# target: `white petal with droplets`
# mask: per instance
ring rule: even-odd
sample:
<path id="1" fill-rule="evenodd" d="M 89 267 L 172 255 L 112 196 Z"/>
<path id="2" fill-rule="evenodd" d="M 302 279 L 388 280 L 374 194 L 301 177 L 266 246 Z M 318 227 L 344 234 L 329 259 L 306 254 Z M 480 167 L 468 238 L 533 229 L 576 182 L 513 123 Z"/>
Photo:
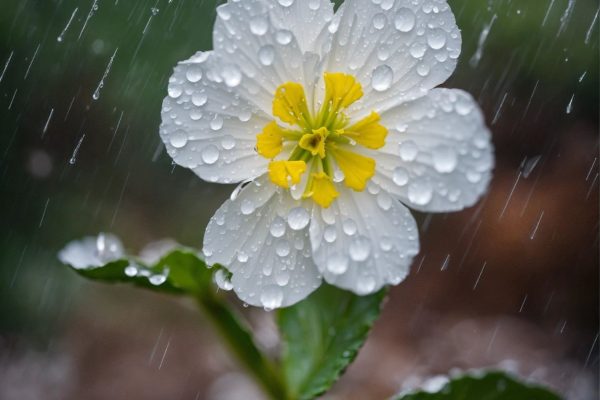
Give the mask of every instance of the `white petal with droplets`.
<path id="1" fill-rule="evenodd" d="M 251 102 L 266 113 L 271 114 L 273 97 L 278 86 L 287 82 L 300 82 L 306 87 L 310 87 L 319 75 L 305 74 L 306 64 L 313 64 L 312 57 L 308 56 L 309 51 L 302 51 L 300 44 L 307 45 L 315 41 L 311 32 L 313 28 L 318 30 L 320 26 L 314 26 L 309 30 L 303 25 L 304 36 L 300 35 L 299 17 L 308 16 L 323 25 L 315 13 L 303 12 L 307 5 L 295 5 L 298 1 L 290 2 L 291 11 L 278 3 L 255 0 L 241 0 L 239 1 L 230 1 L 218 7 L 218 14 L 213 33 L 214 50 L 223 61 L 223 69 L 227 66 L 233 71 L 236 79 L 232 81 L 230 86 L 235 87 L 240 96 Z M 299 15 L 290 14 L 294 9 Z M 304 76 L 308 76 L 308 82 L 304 81 Z"/>
<path id="2" fill-rule="evenodd" d="M 289 306 L 303 299 L 316 289 L 321 284 L 321 277 L 312 258 L 307 224 L 303 222 L 299 212 L 290 218 L 290 210 L 297 210 L 301 203 L 294 201 L 286 192 L 281 193 L 263 177 L 244 188 L 234 200 L 227 201 L 217 212 L 210 222 L 206 231 L 204 242 L 204 252 L 209 264 L 219 263 L 227 267 L 232 274 L 231 282 L 236 293 L 245 303 L 270 309 Z"/>
<path id="3" fill-rule="evenodd" d="M 472 205 L 480 198 L 488 186 L 494 164 L 491 136 L 478 105 L 468 93 L 454 89 L 434 89 L 427 96 L 399 106 L 382 114 L 382 122 L 389 130 L 385 146 L 376 153 L 377 169 L 373 181 L 409 206 L 422 211 L 437 212 L 456 211 Z"/>
<path id="4" fill-rule="evenodd" d="M 340 196 L 326 212 L 316 206 L 313 212 L 310 228 L 310 234 L 314 260 L 327 282 L 344 289 L 350 290 L 360 295 L 365 295 L 376 291 L 388 284 L 398 284 L 407 276 L 412 259 L 419 252 L 418 232 L 415 221 L 408 209 L 396 200 L 381 199 L 368 191 L 356 192 L 340 187 Z"/>
<path id="5" fill-rule="evenodd" d="M 169 154 L 177 164 L 191 169 L 204 180 L 222 183 L 235 183 L 261 175 L 266 171 L 268 161 L 255 152 L 256 136 L 270 120 L 268 116 L 240 96 L 235 89 L 229 86 L 223 77 L 222 61 L 213 52 L 197 54 L 188 60 L 179 63 L 169 81 L 168 95 L 163 102 L 160 134 Z"/>
<path id="6" fill-rule="evenodd" d="M 330 30 L 335 32 L 327 65 L 327 70 L 350 73 L 363 85 L 366 96 L 352 108 L 362 114 L 368 114 L 372 111 L 382 112 L 402 102 L 423 96 L 429 90 L 444 82 L 454 71 L 461 48 L 461 36 L 451 9 L 445 0 L 398 1 L 386 0 L 346 0 L 336 13 L 333 21 L 330 25 Z"/>

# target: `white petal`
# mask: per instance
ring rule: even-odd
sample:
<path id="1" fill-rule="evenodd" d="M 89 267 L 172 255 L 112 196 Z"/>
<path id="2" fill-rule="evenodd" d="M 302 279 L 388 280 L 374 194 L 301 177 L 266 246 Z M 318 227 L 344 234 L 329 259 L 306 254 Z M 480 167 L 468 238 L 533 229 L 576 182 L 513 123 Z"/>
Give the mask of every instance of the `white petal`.
<path id="1" fill-rule="evenodd" d="M 491 136 L 478 105 L 469 94 L 460 90 L 442 89 L 434 89 L 426 96 L 409 103 L 402 104 L 382 115 L 382 124 L 389 129 L 385 147 L 371 154 L 376 158 L 377 170 L 373 181 L 411 207 L 419 210 L 433 212 L 456 211 L 472 205 L 482 196 L 488 186 L 494 164 Z"/>
<path id="2" fill-rule="evenodd" d="M 311 221 L 310 234 L 314 260 L 326 281 L 341 288 L 350 290 L 360 295 L 372 293 L 379 290 L 383 285 L 400 283 L 406 276 L 413 258 L 419 251 L 418 231 L 415 220 L 407 209 L 400 203 L 381 190 L 376 195 L 368 191 L 356 192 L 340 186 L 340 195 L 328 210 L 315 207 Z"/>
<path id="3" fill-rule="evenodd" d="M 396 1 L 390 0 L 369 1 L 361 0 L 346 0 L 336 14 L 330 29 L 337 29 L 332 45 L 327 70 L 345 72 L 355 75 L 364 87 L 365 95 L 361 101 L 355 105 L 355 109 L 367 114 L 374 110 L 380 112 L 384 111 L 402 102 L 423 96 L 429 90 L 444 82 L 454 71 L 461 48 L 461 35 L 456 25 L 454 16 L 445 0 Z"/>
<path id="4" fill-rule="evenodd" d="M 270 10 L 273 23 L 281 29 L 288 29 L 293 33 L 302 51 L 320 54 L 322 50 L 321 46 L 324 40 L 332 34 L 327 29 L 328 23 L 332 21 L 334 13 L 334 4 L 329 0 L 279 0 L 269 2 L 271 8 Z"/>
<path id="5" fill-rule="evenodd" d="M 263 177 L 256 181 L 262 186 L 252 183 L 242 190 L 236 199 L 227 201 L 217 212 L 208 225 L 204 241 L 204 252 L 209 264 L 219 263 L 225 266 L 232 274 L 231 282 L 236 293 L 246 303 L 271 309 L 289 306 L 303 299 L 316 289 L 321 284 L 321 277 L 311 257 L 311 250 L 308 232 L 308 224 L 309 212 L 305 211 L 306 221 L 293 220 L 287 221 L 288 214 L 296 212 L 299 204 L 291 199 L 288 193 L 281 193 Z"/>
<path id="6" fill-rule="evenodd" d="M 313 58 L 301 50 L 300 43 L 306 45 L 314 40 L 310 30 L 316 27 L 307 25 L 310 21 L 301 22 L 296 15 L 292 17 L 291 11 L 303 10 L 307 7 L 300 5 L 295 5 L 292 10 L 282 10 L 283 7 L 275 3 L 258 0 L 231 1 L 218 7 L 218 13 L 213 34 L 214 51 L 222 58 L 224 75 L 234 73 L 237 79 L 231 83 L 241 96 L 252 102 L 267 114 L 271 114 L 273 97 L 277 87 L 286 82 L 298 82 L 307 87 L 319 77 L 305 73 L 305 64 L 314 65 Z M 320 20 L 315 16 L 309 17 L 316 21 Z M 306 75 L 309 82 L 303 81 Z M 306 16 L 305 12 L 301 11 L 301 15 Z M 299 0 L 294 3 L 304 2 Z"/>
<path id="7" fill-rule="evenodd" d="M 113 234 L 106 234 L 102 233 L 94 237 L 86 237 L 69 243 L 59 252 L 58 257 L 61 262 L 77 269 L 87 269 L 101 266 L 105 264 L 119 259 L 124 256 L 124 250 L 121 240 Z"/>
<path id="8" fill-rule="evenodd" d="M 266 115 L 240 96 L 234 88 L 229 87 L 222 76 L 223 64 L 214 53 L 199 53 L 186 61 L 179 63 L 169 81 L 169 95 L 163 102 L 160 134 L 169 154 L 177 164 L 191 169 L 204 180 L 222 183 L 235 183 L 261 175 L 266 171 L 268 160 L 258 155 L 254 149 L 256 144 L 256 136 L 271 119 Z"/>

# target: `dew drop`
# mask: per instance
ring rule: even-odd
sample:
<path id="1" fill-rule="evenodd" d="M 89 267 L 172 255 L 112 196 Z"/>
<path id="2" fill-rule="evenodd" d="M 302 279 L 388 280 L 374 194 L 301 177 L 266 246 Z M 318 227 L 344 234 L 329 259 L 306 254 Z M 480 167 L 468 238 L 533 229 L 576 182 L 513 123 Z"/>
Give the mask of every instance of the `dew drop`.
<path id="1" fill-rule="evenodd" d="M 358 292 L 362 294 L 368 294 L 373 292 L 376 286 L 376 282 L 374 278 L 370 276 L 363 278 L 359 280 L 357 287 Z"/>
<path id="2" fill-rule="evenodd" d="M 191 65 L 187 70 L 186 73 L 186 77 L 190 82 L 195 83 L 201 80 L 202 78 L 202 70 L 199 66 L 195 65 Z"/>
<path id="3" fill-rule="evenodd" d="M 208 99 L 208 98 L 205 93 L 194 93 L 191 98 L 192 103 L 196 106 L 200 107 L 206 104 Z"/>
<path id="4" fill-rule="evenodd" d="M 418 148 L 417 146 L 414 142 L 409 140 L 410 141 L 402 142 L 400 145 L 399 150 L 399 154 L 403 161 L 410 162 L 415 160 L 418 154 Z"/>
<path id="5" fill-rule="evenodd" d="M 282 45 L 286 45 L 290 43 L 292 40 L 292 33 L 288 30 L 278 30 L 275 36 L 277 42 Z"/>
<path id="6" fill-rule="evenodd" d="M 273 237 L 278 238 L 282 237 L 285 233 L 286 229 L 286 224 L 284 219 L 279 216 L 275 218 L 271 224 L 270 228 L 270 232 Z"/>
<path id="7" fill-rule="evenodd" d="M 148 278 L 149 282 L 153 285 L 157 286 L 161 285 L 166 282 L 167 278 L 167 275 L 165 274 L 156 274 L 158 275 L 153 275 Z"/>
<path id="8" fill-rule="evenodd" d="M 265 34 L 268 30 L 268 21 L 265 16 L 260 15 L 255 17 L 250 20 L 250 29 L 252 33 L 258 36 L 261 36 Z"/>
<path id="9" fill-rule="evenodd" d="M 265 66 L 269 66 L 273 64 L 275 53 L 274 49 L 272 45 L 266 45 L 262 47 L 261 47 L 258 53 L 258 57 L 261 64 Z"/>
<path id="10" fill-rule="evenodd" d="M 409 32 L 414 29 L 416 19 L 415 15 L 411 9 L 405 8 L 400 8 L 397 12 L 394 20 L 394 24 L 396 29 L 401 32 Z"/>
<path id="11" fill-rule="evenodd" d="M 261 293 L 260 300 L 261 303 L 266 310 L 272 310 L 281 306 L 283 302 L 283 292 L 280 287 L 273 285 L 264 288 L 263 292 Z"/>
<path id="12" fill-rule="evenodd" d="M 371 244 L 369 239 L 364 236 L 357 236 L 351 241 L 349 248 L 349 254 L 352 260 L 359 262 L 365 261 L 369 257 L 371 250 Z"/>
<path id="13" fill-rule="evenodd" d="M 436 28 L 429 33 L 427 37 L 427 42 L 430 47 L 435 50 L 441 49 L 445 46 L 446 42 L 446 32 L 440 28 Z"/>
<path id="14" fill-rule="evenodd" d="M 357 231 L 357 227 L 356 223 L 353 219 L 347 218 L 343 223 L 343 230 L 346 235 L 350 236 L 354 235 Z"/>
<path id="15" fill-rule="evenodd" d="M 424 44 L 419 42 L 415 42 L 410 48 L 409 51 L 412 57 L 416 58 L 420 58 L 423 57 L 426 51 L 427 50 L 425 45 Z"/>
<path id="16" fill-rule="evenodd" d="M 335 254 L 327 259 L 327 270 L 336 275 L 341 275 L 347 271 L 349 262 L 348 258 L 340 254 Z"/>
<path id="17" fill-rule="evenodd" d="M 225 291 L 230 291 L 233 289 L 233 285 L 230 279 L 230 274 L 226 271 L 222 269 L 218 269 L 220 270 L 217 270 L 214 276 L 215 282 L 219 288 Z"/>
<path id="18" fill-rule="evenodd" d="M 170 85 L 168 88 L 168 94 L 170 97 L 175 99 L 181 96 L 182 92 L 182 89 L 178 86 Z"/>
<path id="19" fill-rule="evenodd" d="M 244 199 L 241 204 L 240 210 L 242 214 L 247 215 L 251 214 L 255 211 L 255 207 L 253 202 L 252 201 L 248 199 Z"/>
<path id="20" fill-rule="evenodd" d="M 124 271 L 125 275 L 129 277 L 134 277 L 137 275 L 138 271 L 137 267 L 133 265 L 130 265 L 126 267 Z"/>
<path id="21" fill-rule="evenodd" d="M 336 240 L 337 236 L 337 228 L 334 226 L 329 226 L 325 227 L 324 233 L 324 237 L 325 241 L 329 243 L 333 243 Z"/>
<path id="22" fill-rule="evenodd" d="M 388 90 L 392 86 L 394 74 L 392 68 L 384 64 L 379 66 L 374 70 L 371 83 L 374 90 L 381 92 Z"/>
<path id="23" fill-rule="evenodd" d="M 229 65 L 230 66 L 225 66 L 221 72 L 221 74 L 225 82 L 228 87 L 236 87 L 240 84 L 242 79 L 242 75 L 239 69 L 235 66 Z"/>
<path id="24" fill-rule="evenodd" d="M 433 194 L 433 189 L 429 183 L 416 181 L 410 184 L 408 188 L 408 197 L 410 201 L 416 205 L 423 206 L 427 204 L 432 200 Z"/>
<path id="25" fill-rule="evenodd" d="M 276 248 L 276 254 L 281 257 L 287 257 L 290 253 L 290 245 L 288 241 L 286 240 L 281 240 L 277 243 Z"/>
<path id="26" fill-rule="evenodd" d="M 432 153 L 433 159 L 433 165 L 436 170 L 441 173 L 448 173 L 452 172 L 456 169 L 458 161 L 457 154 L 453 149 L 448 146 L 443 145 L 435 148 Z"/>
<path id="27" fill-rule="evenodd" d="M 310 217 L 308 212 L 305 208 L 301 207 L 296 207 L 289 212 L 288 217 L 288 223 L 291 229 L 298 231 L 304 229 L 308 224 L 310 220 Z"/>
<path id="28" fill-rule="evenodd" d="M 399 186 L 403 186 L 407 184 L 409 180 L 409 176 L 407 171 L 404 168 L 400 167 L 396 167 L 393 172 L 393 180 L 395 184 Z"/>
<path id="29" fill-rule="evenodd" d="M 182 148 L 187 144 L 188 140 L 188 138 L 185 132 L 181 130 L 177 130 L 170 135 L 169 136 L 169 141 L 172 146 L 177 149 Z"/>
<path id="30" fill-rule="evenodd" d="M 380 192 L 377 196 L 377 203 L 380 208 L 385 211 L 389 210 L 392 206 L 393 204 L 393 200 L 391 196 L 388 193 L 384 192 Z"/>
<path id="31" fill-rule="evenodd" d="M 380 30 L 384 28 L 386 24 L 387 20 L 384 14 L 382 13 L 377 13 L 373 18 L 373 26 L 378 30 Z"/>
<path id="32" fill-rule="evenodd" d="M 203 149 L 201 154 L 202 160 L 205 164 L 211 165 L 217 162 L 219 158 L 220 155 L 219 150 L 216 146 L 211 144 L 207 146 Z"/>

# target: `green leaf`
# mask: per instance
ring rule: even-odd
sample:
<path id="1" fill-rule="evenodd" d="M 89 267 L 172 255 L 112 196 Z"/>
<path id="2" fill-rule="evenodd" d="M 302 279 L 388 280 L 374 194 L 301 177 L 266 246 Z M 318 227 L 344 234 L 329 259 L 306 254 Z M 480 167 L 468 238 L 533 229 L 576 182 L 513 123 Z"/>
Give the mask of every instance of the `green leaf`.
<path id="1" fill-rule="evenodd" d="M 435 393 L 430 393 L 422 391 L 401 395 L 394 400 L 506 400 L 560 400 L 559 396 L 544 388 L 527 384 L 519 381 L 503 372 L 492 371 L 487 373 L 464 375 L 460 376 L 451 380 L 438 391 Z"/>
<path id="2" fill-rule="evenodd" d="M 328 390 L 354 359 L 367 337 L 368 333 L 380 313 L 381 303 L 385 296 L 386 290 L 367 296 L 358 296 L 325 284 L 320 289 L 303 301 L 293 306 L 279 311 L 278 324 L 282 335 L 283 353 L 282 359 L 284 377 L 288 387 L 288 395 L 290 399 L 312 399 Z"/>
<path id="3" fill-rule="evenodd" d="M 177 294 L 196 294 L 208 290 L 212 276 L 212 272 L 207 266 L 193 251 L 185 249 L 177 249 L 167 254 L 154 265 L 147 266 L 133 259 L 121 259 L 110 262 L 102 266 L 89 268 L 72 268 L 79 274 L 90 279 L 112 283 L 129 283 L 136 286 L 156 291 Z"/>
<path id="4" fill-rule="evenodd" d="M 192 250 L 182 248 L 170 252 L 153 265 L 143 265 L 133 257 L 116 260 L 99 267 L 81 268 L 70 267 L 86 278 L 109 283 L 128 283 L 143 288 L 174 294 L 184 294 L 194 297 L 205 314 L 219 333 L 219 337 L 225 342 L 241 363 L 273 399 L 284 399 L 286 392 L 279 373 L 272 363 L 257 347 L 247 326 L 216 291 L 212 284 L 212 273 L 222 267 L 218 266 L 211 268 Z"/>

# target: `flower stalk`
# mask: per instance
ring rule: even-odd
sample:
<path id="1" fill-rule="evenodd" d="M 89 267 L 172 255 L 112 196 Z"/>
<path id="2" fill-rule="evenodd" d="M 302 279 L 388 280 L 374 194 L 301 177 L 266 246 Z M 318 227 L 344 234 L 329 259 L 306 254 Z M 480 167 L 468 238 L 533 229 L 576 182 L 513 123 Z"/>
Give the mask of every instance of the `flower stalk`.
<path id="1" fill-rule="evenodd" d="M 203 293 L 197 297 L 198 303 L 204 314 L 212 324 L 219 336 L 239 362 L 261 387 L 271 400 L 284 400 L 288 399 L 287 391 L 281 377 L 272 361 L 265 356 L 255 343 L 250 332 L 233 312 L 221 300 L 211 293 Z"/>

